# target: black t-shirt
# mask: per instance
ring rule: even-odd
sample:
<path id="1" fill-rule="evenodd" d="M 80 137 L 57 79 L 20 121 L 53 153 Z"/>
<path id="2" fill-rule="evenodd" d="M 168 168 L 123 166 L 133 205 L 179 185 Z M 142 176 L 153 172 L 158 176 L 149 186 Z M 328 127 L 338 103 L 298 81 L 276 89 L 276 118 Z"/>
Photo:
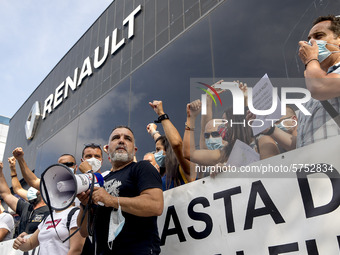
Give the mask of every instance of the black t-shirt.
<path id="1" fill-rule="evenodd" d="M 17 205 L 16 213 L 17 212 L 21 218 L 20 220 L 18 233 L 27 232 L 25 233 L 30 234 L 34 233 L 38 226 L 49 214 L 49 210 L 47 206 L 43 206 L 38 208 L 39 209 L 34 210 L 32 205 L 27 202 L 22 200 L 23 199 L 19 199 Z"/>
<path id="2" fill-rule="evenodd" d="M 99 206 L 97 212 L 95 228 L 97 244 L 97 254 L 125 254 L 123 255 L 136 254 L 140 255 L 147 254 L 160 254 L 160 240 L 157 225 L 157 217 L 140 217 L 124 212 L 122 212 L 125 219 L 125 224 L 122 230 L 115 240 L 114 239 L 111 251 L 108 247 L 108 233 L 109 229 L 110 215 L 112 208 Z M 137 163 L 133 162 L 124 168 L 115 172 L 111 172 L 104 178 L 105 182 L 104 186 L 107 192 L 114 196 L 125 197 L 134 197 L 139 196 L 141 192 L 147 189 L 154 188 L 162 189 L 162 183 L 160 175 L 154 167 L 147 161 L 141 161 Z"/>

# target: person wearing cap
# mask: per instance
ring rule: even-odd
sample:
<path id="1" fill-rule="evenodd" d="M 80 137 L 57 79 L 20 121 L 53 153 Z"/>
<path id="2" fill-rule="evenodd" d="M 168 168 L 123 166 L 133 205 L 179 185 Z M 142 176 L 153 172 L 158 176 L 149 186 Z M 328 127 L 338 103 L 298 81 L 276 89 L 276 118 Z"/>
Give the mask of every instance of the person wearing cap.
<path id="1" fill-rule="evenodd" d="M 27 201 L 18 198 L 12 194 L 5 179 L 3 172 L 3 164 L 4 163 L 0 162 L 0 195 L 9 207 L 21 217 L 18 229 L 18 234 L 25 232 L 28 234 L 32 234 L 36 230 L 38 226 L 49 214 L 48 208 L 42 199 L 41 195 L 39 191 L 31 187 L 27 192 Z M 15 159 L 9 158 L 10 167 L 11 169 L 15 168 Z"/>

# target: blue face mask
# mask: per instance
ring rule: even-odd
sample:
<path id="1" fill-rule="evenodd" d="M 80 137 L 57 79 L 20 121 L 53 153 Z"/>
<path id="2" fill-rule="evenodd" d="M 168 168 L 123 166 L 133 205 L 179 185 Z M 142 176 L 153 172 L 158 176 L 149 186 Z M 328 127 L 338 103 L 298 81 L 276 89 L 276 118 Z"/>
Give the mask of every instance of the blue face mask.
<path id="1" fill-rule="evenodd" d="M 331 51 L 327 49 L 326 44 L 332 45 L 334 44 L 330 44 L 325 41 L 321 40 L 316 40 L 316 42 L 318 46 L 319 49 L 318 60 L 320 63 L 330 56 L 333 53 L 340 52 L 340 51 L 335 51 L 331 52 Z M 335 45 L 334 45 L 334 46 L 339 47 Z M 311 44 L 310 41 L 309 43 Z"/>
<path id="2" fill-rule="evenodd" d="M 165 155 L 163 155 L 163 150 L 160 151 L 156 153 L 154 153 L 155 160 L 159 167 L 164 167 L 165 165 Z"/>
<path id="3" fill-rule="evenodd" d="M 111 250 L 112 250 L 113 242 L 120 233 L 123 228 L 123 227 L 125 224 L 125 218 L 122 214 L 121 207 L 119 203 L 119 198 L 118 201 L 118 210 L 116 211 L 113 210 L 111 211 L 109 228 L 108 241 L 108 245 L 110 249 Z"/>
<path id="4" fill-rule="evenodd" d="M 280 124 L 274 125 L 285 132 L 287 132 L 288 134 L 289 131 L 290 130 L 286 128 L 288 127 L 285 127 L 282 123 L 278 123 Z"/>
<path id="5" fill-rule="evenodd" d="M 214 138 L 210 137 L 212 138 L 205 139 L 205 141 L 206 145 L 209 150 L 214 150 L 219 149 L 225 146 L 223 145 L 222 141 L 222 138 L 220 137 Z"/>

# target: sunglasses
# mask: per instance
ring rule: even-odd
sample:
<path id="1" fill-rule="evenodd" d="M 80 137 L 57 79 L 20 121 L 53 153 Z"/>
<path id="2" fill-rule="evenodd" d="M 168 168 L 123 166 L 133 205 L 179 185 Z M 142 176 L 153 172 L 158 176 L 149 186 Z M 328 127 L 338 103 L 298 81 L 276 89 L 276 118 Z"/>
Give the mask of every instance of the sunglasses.
<path id="1" fill-rule="evenodd" d="M 88 147 L 95 148 L 101 148 L 101 145 L 99 144 L 94 143 L 90 143 L 88 144 L 84 144 L 85 149 L 86 148 Z"/>
<path id="2" fill-rule="evenodd" d="M 75 163 L 73 162 L 64 162 L 66 163 L 61 163 L 63 164 L 67 166 L 67 167 L 71 167 L 75 165 Z"/>
<path id="3" fill-rule="evenodd" d="M 214 131 L 210 133 L 209 132 L 205 132 L 204 134 L 204 138 L 206 139 L 210 138 L 210 134 L 213 138 L 220 137 L 220 133 L 218 131 Z"/>

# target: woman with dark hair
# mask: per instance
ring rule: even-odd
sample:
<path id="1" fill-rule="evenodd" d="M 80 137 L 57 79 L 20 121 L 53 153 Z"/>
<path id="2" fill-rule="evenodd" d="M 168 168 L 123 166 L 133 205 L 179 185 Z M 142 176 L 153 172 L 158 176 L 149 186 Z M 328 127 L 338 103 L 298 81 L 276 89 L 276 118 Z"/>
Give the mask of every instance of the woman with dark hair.
<path id="1" fill-rule="evenodd" d="M 187 105 L 187 118 L 188 128 L 186 128 L 184 138 L 184 155 L 186 159 L 189 159 L 193 162 L 201 165 L 212 166 L 221 163 L 226 163 L 228 160 L 233 147 L 237 140 L 239 140 L 252 148 L 257 152 L 259 152 L 258 147 L 261 147 L 260 159 L 264 159 L 261 154 L 269 156 L 271 153 L 271 156 L 278 154 L 278 150 L 276 145 L 270 141 L 266 141 L 266 137 L 261 137 L 257 143 L 253 133 L 251 127 L 247 125 L 246 126 L 242 125 L 247 115 L 234 115 L 231 107 L 226 110 L 223 115 L 223 119 L 213 119 L 208 122 L 205 127 L 204 137 L 207 149 L 196 149 L 195 142 L 194 132 L 189 132 L 194 130 L 195 121 L 197 116 L 200 112 L 201 106 L 201 100 L 196 100 Z M 232 126 L 231 123 L 235 123 Z"/>
<path id="2" fill-rule="evenodd" d="M 162 101 L 158 101 L 154 100 L 151 104 L 151 101 L 149 104 L 155 111 L 158 116 L 158 120 L 162 125 L 166 136 L 161 136 L 158 131 L 156 131 L 157 126 L 154 124 L 149 124 L 147 129 L 154 139 L 156 148 L 155 159 L 157 163 L 161 168 L 165 168 L 165 172 L 162 178 L 163 190 L 167 190 L 184 184 L 192 181 L 196 179 L 196 174 L 194 171 L 194 166 L 191 166 L 190 161 L 184 158 L 182 146 L 183 146 L 183 142 L 177 130 L 173 125 L 169 119 L 168 115 L 164 113 L 162 103 Z"/>

